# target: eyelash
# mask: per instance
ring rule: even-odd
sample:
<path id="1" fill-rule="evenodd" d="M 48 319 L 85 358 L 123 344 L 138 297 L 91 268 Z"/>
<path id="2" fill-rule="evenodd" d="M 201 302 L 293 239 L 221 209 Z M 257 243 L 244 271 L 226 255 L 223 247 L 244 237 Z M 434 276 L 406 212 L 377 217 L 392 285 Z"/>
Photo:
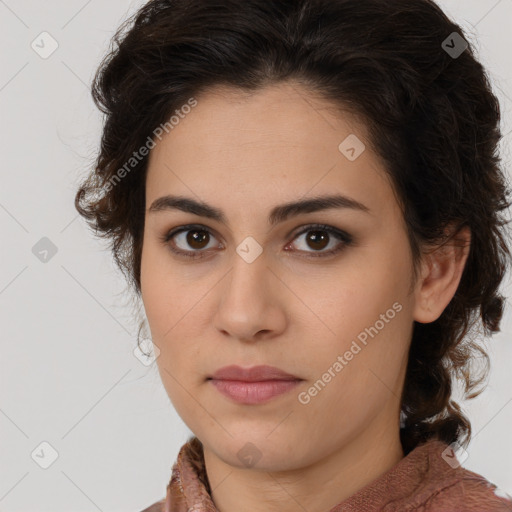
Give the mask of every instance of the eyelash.
<path id="1" fill-rule="evenodd" d="M 306 258 L 328 257 L 338 253 L 353 243 L 353 237 L 347 233 L 331 226 L 320 224 L 313 224 L 307 226 L 302 230 L 294 235 L 293 241 L 300 236 L 311 231 L 323 231 L 333 236 L 342 242 L 338 247 L 326 252 L 313 252 L 308 256 L 303 256 Z M 170 241 L 177 235 L 183 232 L 194 231 L 206 232 L 212 236 L 212 232 L 204 226 L 198 225 L 186 225 L 172 230 L 165 234 L 161 239 L 164 244 L 168 246 L 171 252 L 180 256 L 191 259 L 201 259 L 205 257 L 203 254 L 209 252 L 205 250 L 199 251 L 184 251 L 171 246 Z"/>

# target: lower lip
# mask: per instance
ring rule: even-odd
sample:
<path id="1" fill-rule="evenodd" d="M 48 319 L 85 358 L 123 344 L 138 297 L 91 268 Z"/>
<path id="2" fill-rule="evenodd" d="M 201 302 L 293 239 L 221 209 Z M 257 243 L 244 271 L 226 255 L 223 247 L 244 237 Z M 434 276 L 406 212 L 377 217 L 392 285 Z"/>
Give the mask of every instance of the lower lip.
<path id="1" fill-rule="evenodd" d="M 291 390 L 297 386 L 300 380 L 277 380 L 253 382 L 224 380 L 219 380 L 211 379 L 210 381 L 217 389 L 221 393 L 239 403 L 246 404 L 257 404 L 265 402 L 275 397 Z"/>

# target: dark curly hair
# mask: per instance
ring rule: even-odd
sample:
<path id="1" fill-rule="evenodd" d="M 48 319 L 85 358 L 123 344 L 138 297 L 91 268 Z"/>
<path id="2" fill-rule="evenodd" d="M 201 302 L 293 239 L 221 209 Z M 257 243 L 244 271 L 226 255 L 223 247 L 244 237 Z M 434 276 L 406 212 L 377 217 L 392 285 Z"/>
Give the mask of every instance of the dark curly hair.
<path id="1" fill-rule="evenodd" d="M 470 422 L 452 398 L 453 384 L 461 378 L 466 398 L 472 398 L 483 391 L 474 389 L 488 376 L 489 357 L 478 342 L 476 326 L 482 324 L 485 336 L 499 331 L 505 299 L 497 292 L 510 263 L 503 212 L 510 206 L 508 188 L 498 152 L 501 110 L 487 74 L 462 28 L 451 19 L 431 0 L 151 0 L 121 25 L 93 81 L 92 98 L 105 116 L 100 151 L 94 168 L 80 185 L 74 205 L 98 235 L 109 240 L 116 263 L 140 299 L 140 276 L 145 204 L 145 184 L 148 156 L 134 159 L 135 152 L 181 107 L 216 85 L 254 92 L 268 85 L 290 80 L 360 118 L 368 128 L 371 147 L 384 163 L 404 215 L 415 268 L 426 245 L 442 243 L 447 225 L 471 228 L 471 247 L 458 290 L 440 317 L 434 323 L 414 323 L 401 408 L 401 440 L 405 453 L 431 438 L 468 445 L 471 434 Z M 471 365 L 479 355 L 486 363 L 478 379 Z M 460 55 L 453 53 L 466 40 L 467 46 Z"/>

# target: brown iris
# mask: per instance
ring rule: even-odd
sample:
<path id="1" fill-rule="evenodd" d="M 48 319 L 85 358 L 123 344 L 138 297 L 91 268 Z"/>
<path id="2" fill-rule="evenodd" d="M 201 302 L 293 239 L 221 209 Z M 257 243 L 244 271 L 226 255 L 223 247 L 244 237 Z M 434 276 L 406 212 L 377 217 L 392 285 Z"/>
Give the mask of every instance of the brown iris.
<path id="1" fill-rule="evenodd" d="M 207 231 L 201 230 L 190 230 L 187 235 L 187 242 L 191 247 L 197 249 L 201 249 L 205 247 L 200 245 L 206 240 L 206 245 L 208 245 L 209 239 L 209 235 Z"/>
<path id="2" fill-rule="evenodd" d="M 311 248 L 319 250 L 324 249 L 328 242 L 329 235 L 324 232 L 326 231 L 308 231 L 307 241 L 309 245 L 310 243 Z"/>

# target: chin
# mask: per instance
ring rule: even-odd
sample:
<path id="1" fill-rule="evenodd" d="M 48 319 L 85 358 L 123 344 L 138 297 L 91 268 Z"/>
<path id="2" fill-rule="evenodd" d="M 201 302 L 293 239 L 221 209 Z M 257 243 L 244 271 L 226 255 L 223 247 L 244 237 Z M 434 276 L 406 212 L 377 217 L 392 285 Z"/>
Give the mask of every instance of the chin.
<path id="1" fill-rule="evenodd" d="M 301 454 L 297 452 L 297 447 L 304 447 L 304 443 L 296 442 L 284 429 L 280 432 L 262 428 L 260 433 L 253 430 L 235 433 L 231 429 L 227 428 L 232 437 L 227 434 L 221 439 L 210 439 L 204 438 L 203 444 L 208 447 L 225 463 L 231 466 L 242 469 L 255 469 L 265 471 L 282 471 L 291 469 L 300 464 Z"/>

